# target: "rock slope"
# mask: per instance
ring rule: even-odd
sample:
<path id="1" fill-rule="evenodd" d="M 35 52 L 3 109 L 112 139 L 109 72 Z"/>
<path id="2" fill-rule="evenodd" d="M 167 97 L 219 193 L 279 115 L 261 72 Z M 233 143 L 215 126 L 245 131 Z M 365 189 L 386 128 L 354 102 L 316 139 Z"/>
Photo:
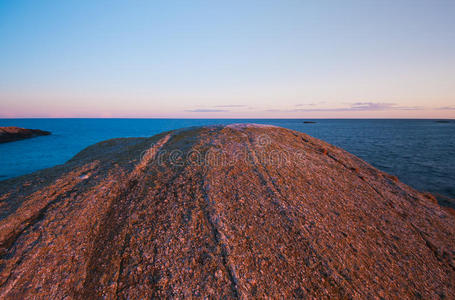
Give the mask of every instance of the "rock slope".
<path id="1" fill-rule="evenodd" d="M 36 129 L 27 129 L 16 127 L 0 127 L 0 143 L 10 142 L 33 137 L 46 135 L 50 135 L 51 133 L 47 131 L 44 131 Z"/>
<path id="2" fill-rule="evenodd" d="M 455 218 L 431 199 L 343 150 L 301 133 L 281 128 L 255 125 L 231 125 L 225 126 L 191 128 L 164 133 L 150 138 L 130 138 L 109 140 L 87 148 L 65 164 L 29 175 L 0 182 L 0 299 L 34 298 L 117 299 L 204 297 L 223 298 L 349 298 L 360 299 L 455 298 Z"/>

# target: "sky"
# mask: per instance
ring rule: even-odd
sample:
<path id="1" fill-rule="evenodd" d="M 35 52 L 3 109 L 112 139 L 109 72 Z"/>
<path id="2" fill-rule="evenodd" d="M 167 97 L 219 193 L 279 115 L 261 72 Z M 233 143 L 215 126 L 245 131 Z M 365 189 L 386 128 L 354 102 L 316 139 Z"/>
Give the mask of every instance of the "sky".
<path id="1" fill-rule="evenodd" d="M 427 0 L 292 1 L 288 0 L 171 1 L 101 1 L 70 0 L 64 1 L 20 1 L 0 0 L 0 118 L 58 117 L 225 118 L 455 118 L 455 0 Z"/>

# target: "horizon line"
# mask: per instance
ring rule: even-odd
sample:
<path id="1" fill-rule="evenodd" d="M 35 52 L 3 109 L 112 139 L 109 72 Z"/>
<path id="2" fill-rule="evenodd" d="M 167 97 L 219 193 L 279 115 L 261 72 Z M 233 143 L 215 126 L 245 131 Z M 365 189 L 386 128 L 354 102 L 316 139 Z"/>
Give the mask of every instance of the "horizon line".
<path id="1" fill-rule="evenodd" d="M 455 118 L 440 118 L 428 117 L 414 118 L 401 117 L 379 118 L 367 118 L 357 117 L 345 118 L 341 117 L 327 118 L 290 118 L 282 117 L 260 118 L 254 117 L 250 118 L 246 117 L 233 118 L 211 117 L 207 118 L 181 117 L 0 117 L 0 120 L 30 119 L 151 119 L 174 120 L 184 119 L 189 120 L 251 120 L 301 120 L 305 119 L 310 120 L 393 120 L 455 120 Z"/>

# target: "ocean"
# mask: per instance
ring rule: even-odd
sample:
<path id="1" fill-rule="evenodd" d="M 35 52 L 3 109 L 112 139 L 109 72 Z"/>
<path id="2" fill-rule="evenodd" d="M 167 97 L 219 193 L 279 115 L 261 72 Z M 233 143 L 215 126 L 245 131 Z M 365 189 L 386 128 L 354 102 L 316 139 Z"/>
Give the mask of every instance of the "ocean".
<path id="1" fill-rule="evenodd" d="M 255 119 L 77 119 L 0 119 L 0 126 L 14 126 L 51 131 L 53 135 L 0 144 L 0 181 L 64 163 L 87 146 L 108 139 L 120 137 L 142 137 L 151 136 L 164 131 L 191 126 L 238 123 L 255 123 L 276 125 L 305 133 L 340 147 L 356 155 L 379 169 L 391 174 L 398 176 L 400 180 L 420 191 L 425 191 L 455 198 L 455 121 L 399 119 Z M 310 124 L 303 121 L 312 121 L 317 122 Z"/>

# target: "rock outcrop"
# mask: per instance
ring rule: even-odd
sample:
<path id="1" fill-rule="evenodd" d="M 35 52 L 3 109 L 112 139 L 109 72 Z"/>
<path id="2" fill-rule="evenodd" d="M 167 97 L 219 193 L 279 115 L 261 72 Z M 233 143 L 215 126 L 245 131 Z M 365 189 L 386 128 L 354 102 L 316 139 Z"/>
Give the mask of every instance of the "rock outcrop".
<path id="1" fill-rule="evenodd" d="M 65 164 L 24 176 L 0 182 L 0 298 L 67 298 L 88 299 L 101 297 L 138 299 L 158 297 L 271 298 L 354 298 L 358 299 L 455 298 L 455 218 L 428 197 L 343 150 L 302 133 L 276 127 L 249 125 L 192 128 L 168 132 L 149 138 L 128 138 L 105 141 L 87 148 Z"/>
<path id="2" fill-rule="evenodd" d="M 0 127 L 0 143 L 10 142 L 39 136 L 50 135 L 51 133 L 52 132 L 35 129 L 26 129 L 18 127 Z"/>

